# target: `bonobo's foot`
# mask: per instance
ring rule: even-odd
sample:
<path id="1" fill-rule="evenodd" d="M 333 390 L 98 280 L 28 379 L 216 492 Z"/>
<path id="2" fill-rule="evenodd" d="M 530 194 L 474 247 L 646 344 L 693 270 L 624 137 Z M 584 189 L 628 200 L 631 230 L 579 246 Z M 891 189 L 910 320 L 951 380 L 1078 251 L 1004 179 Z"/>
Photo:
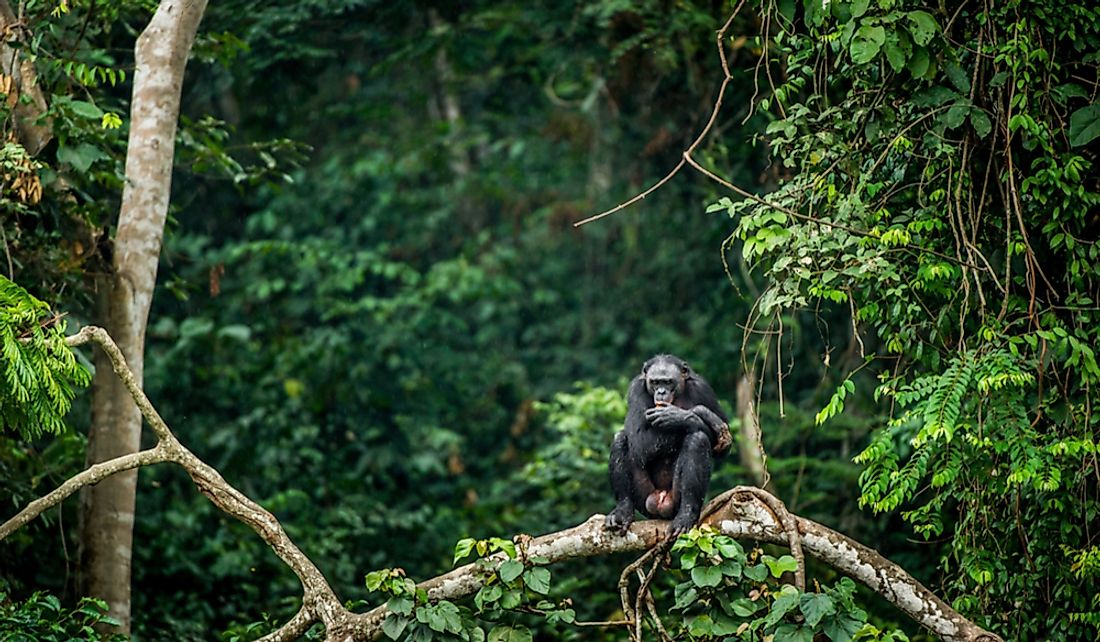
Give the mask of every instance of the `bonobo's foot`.
<path id="1" fill-rule="evenodd" d="M 635 511 L 633 505 L 628 502 L 620 502 L 616 506 L 606 517 L 605 522 L 605 528 L 616 532 L 621 535 L 625 535 L 628 529 L 633 522 Z"/>
<path id="2" fill-rule="evenodd" d="M 672 520 L 667 528 L 666 535 L 667 539 L 675 539 L 680 535 L 688 531 L 695 526 L 698 516 L 685 511 L 680 511 Z"/>

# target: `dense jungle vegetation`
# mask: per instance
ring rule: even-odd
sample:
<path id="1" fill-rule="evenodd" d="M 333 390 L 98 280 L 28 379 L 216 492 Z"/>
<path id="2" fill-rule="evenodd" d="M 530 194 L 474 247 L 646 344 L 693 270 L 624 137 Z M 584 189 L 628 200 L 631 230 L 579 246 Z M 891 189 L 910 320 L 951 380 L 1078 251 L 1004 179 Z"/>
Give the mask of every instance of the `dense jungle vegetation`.
<path id="1" fill-rule="evenodd" d="M 606 556 L 551 565 L 518 558 L 512 536 L 561 530 L 612 508 L 606 454 L 625 412 L 624 389 L 646 358 L 663 351 L 683 356 L 712 383 L 731 418 L 747 372 L 771 489 L 792 513 L 828 526 L 888 557 L 975 624 L 1007 640 L 1095 640 L 1100 633 L 1100 463 L 1097 452 L 1100 322 L 1100 10 L 1091 2 L 766 1 L 427 2 L 223 0 L 208 4 L 185 72 L 169 213 L 145 338 L 144 389 L 182 443 L 274 515 L 343 599 L 366 609 L 390 600 L 387 636 L 417 640 L 627 639 L 622 627 L 578 627 L 571 622 L 621 620 L 619 574 L 635 557 Z M 0 521 L 83 469 L 91 411 L 91 349 L 64 347 L 64 336 L 101 319 L 96 291 L 109 271 L 126 169 L 135 41 L 159 3 L 146 0 L 0 0 L 1 58 L 31 66 L 38 77 L 0 65 L 4 140 L 0 158 Z M 211 504 L 178 467 L 143 468 L 133 522 L 131 640 L 254 640 L 300 607 L 299 580 L 252 531 Z M 674 640 L 936 640 L 888 600 L 811 557 L 805 592 L 788 585 L 788 550 L 703 530 L 679 541 L 651 590 Z M 0 640 L 110 640 L 101 605 L 78 591 L 81 532 L 75 496 L 0 541 Z M 426 579 L 496 551 L 516 559 L 473 599 L 427 603 L 402 578 Z M 736 448 L 715 465 L 710 494 L 759 481 Z M 601 219 L 574 226 L 643 192 L 680 167 L 650 195 Z M 17 118 L 42 98 L 33 130 Z"/>

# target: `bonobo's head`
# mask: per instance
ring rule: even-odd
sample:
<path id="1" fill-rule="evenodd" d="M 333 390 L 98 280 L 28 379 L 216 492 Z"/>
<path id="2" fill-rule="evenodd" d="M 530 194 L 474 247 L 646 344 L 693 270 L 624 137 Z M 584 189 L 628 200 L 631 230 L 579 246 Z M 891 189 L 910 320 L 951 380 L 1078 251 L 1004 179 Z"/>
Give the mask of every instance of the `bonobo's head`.
<path id="1" fill-rule="evenodd" d="M 683 391 L 687 380 L 691 374 L 691 369 L 685 361 L 672 355 L 662 354 L 652 358 L 643 365 L 643 374 L 647 390 L 653 397 L 654 406 L 663 406 L 672 404 Z"/>

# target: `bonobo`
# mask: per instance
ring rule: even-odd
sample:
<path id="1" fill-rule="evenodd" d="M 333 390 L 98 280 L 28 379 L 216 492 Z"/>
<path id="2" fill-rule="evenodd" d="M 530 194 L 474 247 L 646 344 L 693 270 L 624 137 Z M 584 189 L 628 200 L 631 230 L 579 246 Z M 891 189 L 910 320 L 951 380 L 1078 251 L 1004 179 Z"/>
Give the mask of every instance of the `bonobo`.
<path id="1" fill-rule="evenodd" d="M 628 388 L 627 413 L 623 429 L 616 435 L 612 445 L 609 465 L 611 485 L 617 505 L 606 518 L 606 528 L 624 533 L 633 521 L 636 509 L 652 518 L 671 519 L 667 534 L 672 538 L 690 529 L 698 520 L 712 469 L 712 451 L 721 456 L 732 442 L 726 418 L 710 385 L 681 359 L 672 355 L 662 354 L 648 360 Z"/>

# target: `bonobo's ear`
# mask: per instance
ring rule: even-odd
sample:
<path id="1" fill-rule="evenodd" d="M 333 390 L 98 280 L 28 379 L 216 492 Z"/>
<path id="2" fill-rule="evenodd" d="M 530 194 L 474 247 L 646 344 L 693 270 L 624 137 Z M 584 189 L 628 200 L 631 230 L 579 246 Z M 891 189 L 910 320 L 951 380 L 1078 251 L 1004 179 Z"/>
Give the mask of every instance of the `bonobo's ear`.
<path id="1" fill-rule="evenodd" d="M 685 361 L 681 361 L 680 370 L 682 375 L 687 376 L 691 374 L 691 369 L 689 364 Z"/>
<path id="2" fill-rule="evenodd" d="M 655 357 L 649 359 L 645 361 L 642 367 L 641 374 L 645 375 L 656 359 Z"/>

